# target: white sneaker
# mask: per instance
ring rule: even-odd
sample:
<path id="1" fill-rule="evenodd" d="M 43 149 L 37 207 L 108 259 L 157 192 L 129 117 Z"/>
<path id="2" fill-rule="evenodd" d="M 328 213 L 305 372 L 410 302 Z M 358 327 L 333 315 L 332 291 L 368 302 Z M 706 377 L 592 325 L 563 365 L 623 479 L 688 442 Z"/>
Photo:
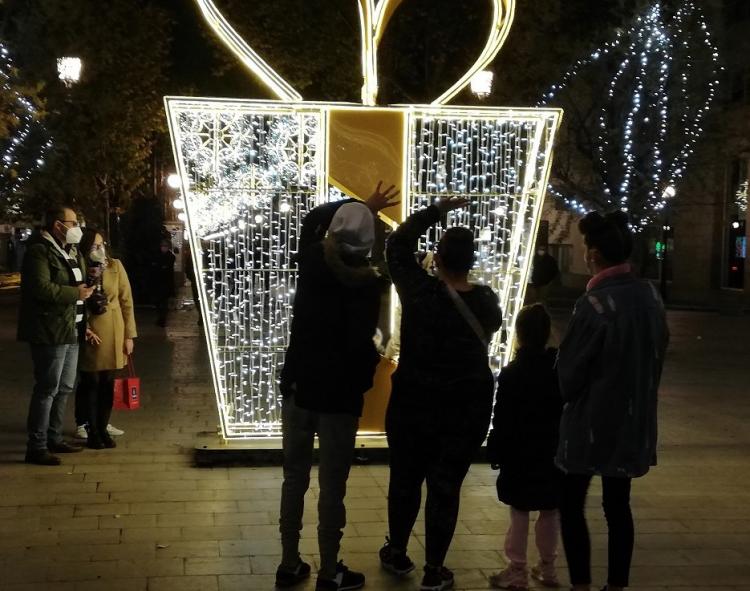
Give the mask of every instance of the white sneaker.
<path id="1" fill-rule="evenodd" d="M 106 429 L 108 434 L 111 436 L 120 436 L 124 434 L 124 431 L 115 427 L 111 424 L 108 424 Z"/>
<path id="2" fill-rule="evenodd" d="M 76 428 L 75 434 L 75 438 L 83 440 L 87 440 L 88 436 L 87 432 L 86 427 L 85 425 L 78 425 Z"/>

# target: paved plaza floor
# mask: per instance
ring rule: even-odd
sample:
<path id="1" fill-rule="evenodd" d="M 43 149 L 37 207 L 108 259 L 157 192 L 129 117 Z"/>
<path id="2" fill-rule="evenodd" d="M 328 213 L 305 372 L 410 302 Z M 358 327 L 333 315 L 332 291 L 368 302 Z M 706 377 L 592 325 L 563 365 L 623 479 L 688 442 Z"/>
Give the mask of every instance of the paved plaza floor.
<path id="1" fill-rule="evenodd" d="M 126 431 L 115 450 L 90 451 L 68 456 L 59 468 L 24 465 L 25 419 L 31 385 L 31 366 L 27 346 L 15 342 L 16 296 L 0 293 L 0 590 L 204 591 L 271 590 L 280 552 L 276 523 L 281 479 L 280 468 L 195 468 L 191 458 L 195 433 L 215 429 L 217 419 L 204 348 L 193 311 L 176 311 L 166 332 L 153 326 L 153 314 L 139 310 L 141 336 L 136 343 L 136 365 L 143 382 L 143 408 L 136 412 L 115 414 L 112 422 Z M 711 313 L 671 312 L 672 341 L 660 400 L 660 465 L 632 486 L 637 531 L 631 588 L 641 591 L 750 591 L 750 317 L 722 317 Z M 495 500 L 494 474 L 486 464 L 473 466 L 464 486 L 460 523 L 446 564 L 456 571 L 456 589 L 488 589 L 487 576 L 503 566 L 502 542 L 508 522 L 507 509 Z M 343 558 L 350 566 L 366 573 L 368 590 L 418 589 L 419 575 L 396 584 L 378 568 L 377 554 L 386 533 L 386 495 L 388 472 L 385 466 L 354 466 L 347 495 L 348 522 L 343 543 Z M 594 547 L 595 583 L 605 584 L 606 537 L 597 484 L 590 495 L 589 512 Z M 306 558 L 316 564 L 315 511 L 316 485 L 310 491 L 302 549 Z M 420 522 L 409 549 L 416 562 L 423 562 L 423 527 Z M 559 572 L 567 580 L 562 557 Z M 301 589 L 314 589 L 313 580 Z"/>

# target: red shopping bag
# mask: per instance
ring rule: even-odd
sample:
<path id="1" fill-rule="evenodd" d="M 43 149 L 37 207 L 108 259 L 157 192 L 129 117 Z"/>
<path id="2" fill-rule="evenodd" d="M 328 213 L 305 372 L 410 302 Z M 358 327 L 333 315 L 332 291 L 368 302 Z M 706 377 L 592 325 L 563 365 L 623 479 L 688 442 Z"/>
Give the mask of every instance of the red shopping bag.
<path id="1" fill-rule="evenodd" d="M 119 377 L 114 380 L 113 405 L 114 409 L 123 410 L 134 410 L 140 408 L 140 379 L 136 377 L 133 363 L 132 356 L 128 356 L 128 375 L 125 377 Z"/>

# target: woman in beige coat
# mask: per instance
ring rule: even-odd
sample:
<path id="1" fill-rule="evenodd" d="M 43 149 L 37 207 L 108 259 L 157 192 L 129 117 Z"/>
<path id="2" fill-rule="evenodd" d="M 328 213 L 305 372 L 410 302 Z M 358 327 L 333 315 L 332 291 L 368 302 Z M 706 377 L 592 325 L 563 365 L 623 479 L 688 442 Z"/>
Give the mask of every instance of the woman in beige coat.
<path id="1" fill-rule="evenodd" d="M 114 372 L 126 366 L 128 357 L 133 352 L 134 344 L 133 339 L 137 336 L 131 287 L 125 270 L 120 260 L 107 257 L 103 236 L 95 230 L 86 228 L 81 243 L 81 252 L 87 259 L 89 271 L 89 283 L 98 285 L 96 292 L 104 294 L 94 298 L 87 306 L 87 330 L 86 341 L 81 351 L 79 364 L 80 380 L 78 395 L 83 395 L 88 421 L 88 431 L 87 446 L 92 449 L 113 448 L 115 444 L 107 429 L 113 404 L 113 390 Z"/>

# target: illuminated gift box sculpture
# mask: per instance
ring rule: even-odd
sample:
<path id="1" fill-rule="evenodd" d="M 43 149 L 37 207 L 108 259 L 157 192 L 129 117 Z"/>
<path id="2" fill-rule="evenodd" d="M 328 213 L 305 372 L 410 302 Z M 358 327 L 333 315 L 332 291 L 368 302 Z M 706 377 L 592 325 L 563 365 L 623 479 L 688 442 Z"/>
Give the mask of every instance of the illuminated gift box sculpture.
<path id="1" fill-rule="evenodd" d="M 375 106 L 377 91 L 377 47 L 384 28 L 401 0 L 360 0 L 363 46 L 363 105 L 302 102 L 302 98 L 239 37 L 210 0 L 196 0 L 210 25 L 234 53 L 280 97 L 278 101 L 165 98 L 187 217 L 187 225 L 197 276 L 223 436 L 229 438 L 278 436 L 282 425 L 277 382 L 288 340 L 296 280 L 295 256 L 303 217 L 315 206 L 345 196 L 366 198 L 380 179 L 401 189 L 401 205 L 383 210 L 382 219 L 393 226 L 442 195 L 461 195 L 472 199 L 469 208 L 451 213 L 451 222 L 474 230 L 479 250 L 473 280 L 490 284 L 499 294 L 504 317 L 504 341 L 498 333 L 491 345 L 491 362 L 496 370 L 508 361 L 513 341 L 511 328 L 524 297 L 534 243 L 550 167 L 553 141 L 562 113 L 557 110 L 457 107 L 443 106 L 495 57 L 510 30 L 515 0 L 493 0 L 494 17 L 489 40 L 479 60 L 459 81 L 430 105 Z M 360 432 L 382 433 L 382 412 L 389 394 L 388 363 L 384 363 L 366 400 L 365 415 Z M 424 237 L 420 248 L 430 249 L 440 238 L 441 228 L 434 228 Z"/>

